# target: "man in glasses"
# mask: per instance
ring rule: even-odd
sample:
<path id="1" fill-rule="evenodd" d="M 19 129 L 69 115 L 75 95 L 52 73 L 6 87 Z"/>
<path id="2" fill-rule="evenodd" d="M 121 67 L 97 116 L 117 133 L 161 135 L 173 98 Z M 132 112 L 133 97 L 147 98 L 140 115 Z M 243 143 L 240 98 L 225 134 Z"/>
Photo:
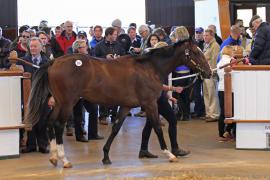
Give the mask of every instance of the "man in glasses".
<path id="1" fill-rule="evenodd" d="M 270 50 L 269 52 L 270 46 L 270 26 L 267 22 L 263 22 L 260 16 L 256 15 L 252 17 L 251 22 L 250 20 L 253 30 L 255 31 L 254 42 L 252 46 L 252 47 L 250 55 L 250 61 L 252 64 L 261 65 L 269 65 L 270 63 Z"/>
<path id="2" fill-rule="evenodd" d="M 24 30 L 26 31 L 23 31 L 21 37 L 20 35 L 19 40 L 16 46 L 11 50 L 15 50 L 17 53 L 19 58 L 24 57 L 28 51 L 27 44 L 29 40 L 31 35 L 29 31 L 28 30 Z"/>

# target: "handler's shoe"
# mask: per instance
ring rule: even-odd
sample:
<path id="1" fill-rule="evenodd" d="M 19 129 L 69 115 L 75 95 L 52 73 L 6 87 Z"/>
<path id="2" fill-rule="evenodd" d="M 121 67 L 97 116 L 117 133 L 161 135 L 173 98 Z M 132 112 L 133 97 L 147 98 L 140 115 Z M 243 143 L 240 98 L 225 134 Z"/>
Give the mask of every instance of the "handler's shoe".
<path id="1" fill-rule="evenodd" d="M 139 154 L 139 158 L 158 158 L 158 156 L 151 153 L 147 150 L 140 150 Z"/>
<path id="2" fill-rule="evenodd" d="M 185 156 L 191 153 L 190 152 L 189 150 L 184 150 L 180 148 L 177 149 L 173 149 L 172 151 L 172 155 L 173 154 L 176 156 Z"/>

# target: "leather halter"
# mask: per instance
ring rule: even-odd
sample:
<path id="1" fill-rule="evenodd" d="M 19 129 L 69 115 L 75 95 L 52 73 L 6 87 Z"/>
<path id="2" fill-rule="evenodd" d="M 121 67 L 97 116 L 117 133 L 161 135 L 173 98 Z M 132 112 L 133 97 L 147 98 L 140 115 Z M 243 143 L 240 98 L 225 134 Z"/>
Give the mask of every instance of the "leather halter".
<path id="1" fill-rule="evenodd" d="M 198 64 L 193 60 L 191 58 L 190 54 L 190 50 L 189 49 L 185 49 L 185 57 L 187 61 L 188 62 L 189 62 L 193 65 L 194 65 L 197 70 L 199 70 L 199 73 L 200 75 L 204 72 L 206 71 L 202 69 L 199 64 Z"/>

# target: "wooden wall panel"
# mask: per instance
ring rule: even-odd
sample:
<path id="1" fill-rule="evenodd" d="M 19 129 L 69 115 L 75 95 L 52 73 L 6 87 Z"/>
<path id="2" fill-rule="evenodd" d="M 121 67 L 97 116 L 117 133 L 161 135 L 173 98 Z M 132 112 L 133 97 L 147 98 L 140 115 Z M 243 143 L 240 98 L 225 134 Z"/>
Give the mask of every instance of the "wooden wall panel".
<path id="1" fill-rule="evenodd" d="M 146 22 L 150 21 L 154 24 L 165 26 L 181 25 L 194 27 L 195 22 L 194 9 L 194 1 L 192 0 L 145 0 L 146 8 Z"/>
<path id="2" fill-rule="evenodd" d="M 0 26 L 2 27 L 3 31 L 3 36 L 4 36 L 10 39 L 14 39 L 17 34 L 18 21 L 17 14 L 17 0 L 0 0 L 0 9 L 1 7 L 0 14 Z"/>

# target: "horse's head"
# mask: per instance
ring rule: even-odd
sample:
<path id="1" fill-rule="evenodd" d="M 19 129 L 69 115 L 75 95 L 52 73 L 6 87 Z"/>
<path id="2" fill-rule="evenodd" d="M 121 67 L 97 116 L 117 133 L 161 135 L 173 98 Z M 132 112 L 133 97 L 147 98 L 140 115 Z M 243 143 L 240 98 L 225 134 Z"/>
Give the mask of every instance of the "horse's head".
<path id="1" fill-rule="evenodd" d="M 178 53 L 177 54 L 179 53 L 179 56 L 183 62 L 183 64 L 187 66 L 194 71 L 199 73 L 205 78 L 210 78 L 212 73 L 211 69 L 204 55 L 197 45 L 190 40 L 184 40 L 186 41 L 178 42 L 175 44 L 175 48 L 179 49 Z M 184 55 L 184 59 L 183 57 Z"/>

